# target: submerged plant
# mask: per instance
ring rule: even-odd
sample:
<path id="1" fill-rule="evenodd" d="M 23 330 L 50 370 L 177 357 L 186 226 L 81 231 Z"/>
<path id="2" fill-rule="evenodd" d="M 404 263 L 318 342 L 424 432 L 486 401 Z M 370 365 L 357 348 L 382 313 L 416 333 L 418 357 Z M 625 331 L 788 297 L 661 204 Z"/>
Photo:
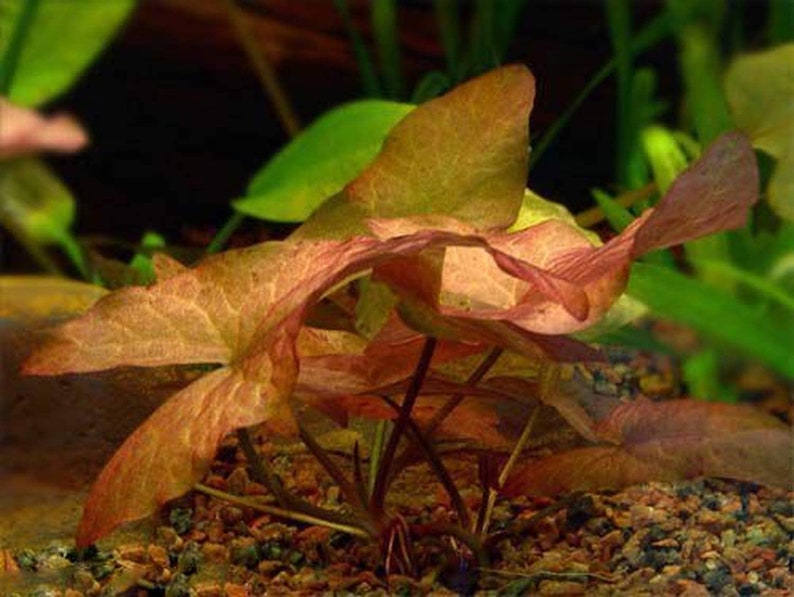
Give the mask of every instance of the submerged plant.
<path id="1" fill-rule="evenodd" d="M 455 535 L 477 553 L 477 536 L 488 532 L 489 509 L 500 490 L 541 492 L 713 474 L 784 485 L 791 478 L 784 456 L 792 438 L 775 419 L 733 407 L 722 410 L 706 404 L 658 408 L 641 402 L 619 409 L 598 422 L 557 386 L 557 363 L 600 359 L 600 351 L 566 336 L 597 323 L 622 294 L 633 258 L 716 231 L 741 226 L 758 195 L 758 177 L 751 147 L 741 133 L 724 134 L 673 183 L 663 200 L 603 246 L 564 217 L 549 217 L 546 203 L 524 190 L 529 155 L 527 121 L 533 101 L 534 79 L 526 68 L 513 66 L 493 71 L 409 112 L 389 133 L 378 157 L 352 182 L 325 203 L 288 239 L 220 253 L 189 269 L 161 255 L 155 258 L 156 283 L 112 292 L 82 316 L 59 327 L 23 366 L 26 374 L 53 375 L 129 366 L 208 364 L 216 366 L 169 399 L 130 436 L 105 467 L 90 492 L 76 538 L 85 547 L 124 522 L 151 515 L 165 502 L 196 488 L 226 434 L 256 425 L 271 435 L 298 435 L 339 485 L 352 511 L 348 516 L 316 508 L 285 492 L 244 431 L 238 436 L 255 472 L 279 499 L 282 515 L 329 524 L 383 542 L 385 559 L 410 572 L 410 549 L 394 550 L 422 533 L 409 527 L 387 508 L 387 490 L 402 464 L 424 457 L 450 494 L 460 526 L 422 532 Z M 496 430 L 493 401 L 517 401 L 528 430 L 499 474 L 483 474 L 486 507 L 472 519 L 438 453 L 434 439 L 445 434 L 504 449 L 507 442 Z M 577 474 L 604 453 L 570 453 L 552 487 L 532 481 L 533 464 L 508 475 L 533 425 L 526 391 L 555 408 L 581 434 L 609 454 L 608 467 Z M 367 482 L 358 451 L 354 451 L 352 479 L 343 473 L 302 425 L 301 410 L 314 407 L 341 421 L 352 413 L 395 421 Z"/>

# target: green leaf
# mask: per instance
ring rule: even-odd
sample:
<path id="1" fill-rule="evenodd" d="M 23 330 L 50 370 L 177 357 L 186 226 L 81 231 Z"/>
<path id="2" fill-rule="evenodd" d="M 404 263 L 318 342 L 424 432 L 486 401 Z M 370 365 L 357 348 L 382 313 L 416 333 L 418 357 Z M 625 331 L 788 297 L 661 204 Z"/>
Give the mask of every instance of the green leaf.
<path id="1" fill-rule="evenodd" d="M 3 17 L 0 13 L 0 31 L 5 35 L 0 35 L 0 39 L 9 39 L 0 57 L 0 96 L 7 96 L 12 81 L 19 61 L 19 57 L 31 24 L 40 4 L 40 0 L 28 0 L 19 11 L 15 21 L 2 21 Z M 8 35 L 2 29 L 9 28 Z"/>
<path id="2" fill-rule="evenodd" d="M 628 294 L 644 303 L 657 315 L 689 326 L 711 339 L 752 358 L 759 360 L 788 378 L 794 378 L 794 362 L 791 358 L 791 334 L 794 327 L 781 321 L 772 321 L 763 310 L 754 308 L 731 295 L 717 290 L 697 280 L 670 269 L 648 264 L 634 264 L 628 286 Z"/>
<path id="3" fill-rule="evenodd" d="M 594 245 L 602 245 L 601 239 L 598 234 L 581 227 L 576 223 L 576 219 L 564 205 L 545 199 L 527 188 L 516 221 L 509 227 L 508 232 L 516 232 L 551 219 L 561 220 L 575 227 Z"/>
<path id="4" fill-rule="evenodd" d="M 41 246 L 58 245 L 83 277 L 88 280 L 92 278 L 82 249 L 70 230 L 74 218 L 75 202 L 70 192 L 53 172 L 41 161 L 31 158 L 0 161 L 0 224 L 9 230 L 45 268 L 54 273 L 59 269 L 48 258 Z"/>
<path id="5" fill-rule="evenodd" d="M 768 188 L 768 200 L 771 207 L 781 217 L 794 222 L 794 100 L 794 44 L 790 43 L 770 50 L 739 57 L 732 64 L 725 77 L 726 94 L 738 126 L 750 136 L 754 146 L 777 158 L 778 162 Z"/>
<path id="6" fill-rule="evenodd" d="M 139 249 L 133 257 L 129 265 L 140 274 L 142 283 L 150 283 L 155 281 L 155 270 L 152 261 L 152 255 L 155 250 L 166 248 L 166 241 L 160 234 L 151 231 L 147 231 L 141 240 Z"/>
<path id="7" fill-rule="evenodd" d="M 28 106 L 41 104 L 66 91 L 107 45 L 118 31 L 135 5 L 135 0 L 41 0 L 23 44 L 10 89 L 9 98 L 15 103 Z M 0 57 L 8 51 L 12 31 L 27 0 L 5 0 L 3 8 L 0 12 Z"/>
<path id="8" fill-rule="evenodd" d="M 713 347 L 709 347 L 686 358 L 682 364 L 682 377 L 688 388 L 688 394 L 696 398 L 712 401 L 734 403 L 738 402 L 738 393 L 736 388 L 723 384 L 720 380 L 721 366 L 719 352 Z"/>
<path id="9" fill-rule="evenodd" d="M 60 244 L 66 236 L 70 235 L 69 230 L 74 218 L 75 202 L 70 192 L 49 168 L 39 160 L 28 158 L 7 161 L 0 163 L 0 223 L 16 233 L 21 233 L 28 239 L 42 245 Z"/>
<path id="10" fill-rule="evenodd" d="M 439 95 L 447 90 L 451 87 L 451 82 L 448 76 L 439 71 L 431 71 L 424 76 L 417 84 L 411 97 L 411 103 L 420 104 L 425 102 Z"/>
<path id="11" fill-rule="evenodd" d="M 719 28 L 724 10 L 724 3 L 720 0 L 711 0 L 695 2 L 688 0 L 667 0 L 667 6 L 677 21 L 676 35 L 679 51 L 679 61 L 684 87 L 686 104 L 699 139 L 704 144 L 712 141 L 720 134 L 732 128 L 732 122 L 727 103 L 720 80 L 722 69 L 718 37 Z"/>
<path id="12" fill-rule="evenodd" d="M 724 82 L 727 98 L 738 127 L 750 136 L 753 146 L 779 158 L 789 151 L 791 138 L 794 134 L 794 42 L 770 50 L 741 56 L 734 60 L 726 73 Z"/>
<path id="13" fill-rule="evenodd" d="M 619 232 L 625 229 L 635 218 L 628 209 L 624 207 L 615 199 L 601 189 L 595 188 L 590 191 L 596 202 L 603 212 L 606 219 L 614 230 Z"/>
<path id="14" fill-rule="evenodd" d="M 355 310 L 355 328 L 357 332 L 367 339 L 372 339 L 383 327 L 387 321 L 390 314 L 398 302 L 398 298 L 386 284 L 371 279 L 371 276 L 359 280 L 359 291 L 360 295 Z"/>
<path id="15" fill-rule="evenodd" d="M 672 132 L 660 125 L 647 127 L 642 134 L 642 140 L 643 148 L 651 166 L 656 184 L 660 194 L 665 194 L 673 182 L 688 166 L 688 160 Z"/>
<path id="16" fill-rule="evenodd" d="M 436 22 L 444 51 L 447 65 L 447 74 L 455 80 L 461 70 L 461 58 L 462 54 L 460 34 L 459 3 L 455 0 L 433 0 Z"/>
<path id="17" fill-rule="evenodd" d="M 341 19 L 346 32 L 351 44 L 353 52 L 362 82 L 363 94 L 368 97 L 378 97 L 382 96 L 382 92 L 380 84 L 372 59 L 368 50 L 351 17 L 349 8 L 347 4 L 347 0 L 334 0 L 334 5 Z"/>
<path id="18" fill-rule="evenodd" d="M 613 335 L 623 338 L 630 336 L 634 339 L 648 340 L 644 335 L 638 332 L 633 335 L 628 330 L 627 324 L 632 322 L 647 314 L 648 309 L 645 305 L 636 299 L 623 293 L 598 322 L 584 330 L 573 335 L 576 338 L 585 342 L 595 342 L 599 343 Z M 626 330 L 621 337 L 620 330 Z"/>
<path id="19" fill-rule="evenodd" d="M 771 45 L 784 42 L 794 41 L 794 4 L 789 0 L 771 0 L 770 5 L 767 24 L 767 37 Z"/>
<path id="20" fill-rule="evenodd" d="M 260 169 L 249 185 L 246 196 L 233 202 L 233 208 L 247 215 L 267 220 L 286 222 L 302 222 L 325 200 L 338 192 L 353 179 L 375 158 L 388 131 L 413 109 L 411 105 L 379 100 L 365 100 L 340 106 L 321 116 Z"/>
<path id="21" fill-rule="evenodd" d="M 739 283 L 753 290 L 760 298 L 775 302 L 789 311 L 791 316 L 794 317 L 794 297 L 784 289 L 780 287 L 771 279 L 737 267 L 730 263 L 701 260 L 691 260 L 694 265 L 703 270 Z"/>
<path id="22" fill-rule="evenodd" d="M 395 0 L 371 0 L 371 18 L 374 37 L 377 44 L 382 76 L 385 90 L 389 97 L 393 99 L 401 99 L 404 95 L 404 84 L 398 35 L 397 12 L 397 4 Z"/>

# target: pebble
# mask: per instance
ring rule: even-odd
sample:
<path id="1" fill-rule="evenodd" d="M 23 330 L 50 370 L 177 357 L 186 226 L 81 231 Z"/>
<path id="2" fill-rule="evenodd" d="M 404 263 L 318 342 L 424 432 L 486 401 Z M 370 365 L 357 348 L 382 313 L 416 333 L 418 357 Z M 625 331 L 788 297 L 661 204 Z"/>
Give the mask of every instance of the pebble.
<path id="1" fill-rule="evenodd" d="M 584 583 L 565 581 L 544 580 L 539 583 L 538 590 L 538 595 L 581 595 L 585 594 L 586 586 Z"/>
<path id="2" fill-rule="evenodd" d="M 197 583 L 192 587 L 196 597 L 223 597 L 224 595 L 223 589 L 220 583 L 215 581 Z"/>
<path id="3" fill-rule="evenodd" d="M 226 583 L 224 586 L 225 597 L 249 597 L 249 593 L 247 589 L 244 585 L 232 583 Z"/>
<path id="4" fill-rule="evenodd" d="M 250 481 L 247 471 L 245 467 L 236 467 L 226 479 L 227 489 L 230 493 L 237 495 L 246 495 L 248 485 Z"/>
<path id="5" fill-rule="evenodd" d="M 169 564 L 169 558 L 167 550 L 162 546 L 154 544 L 150 544 L 147 549 L 147 554 L 150 561 L 161 568 L 166 568 Z"/>
<path id="6" fill-rule="evenodd" d="M 90 572 L 83 570 L 75 570 L 73 577 L 74 587 L 80 591 L 87 595 L 97 595 L 100 590 L 100 585 Z"/>
<path id="7" fill-rule="evenodd" d="M 224 563 L 228 558 L 228 552 L 227 547 L 219 543 L 207 542 L 202 545 L 201 550 L 203 556 L 206 561 L 214 563 Z"/>

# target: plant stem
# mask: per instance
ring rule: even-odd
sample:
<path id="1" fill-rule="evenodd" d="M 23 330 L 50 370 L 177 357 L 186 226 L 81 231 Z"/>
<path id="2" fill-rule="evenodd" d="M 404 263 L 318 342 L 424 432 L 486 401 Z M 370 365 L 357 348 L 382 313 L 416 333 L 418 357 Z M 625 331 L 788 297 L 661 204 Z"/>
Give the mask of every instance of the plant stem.
<path id="1" fill-rule="evenodd" d="M 283 127 L 290 137 L 296 136 L 302 127 L 285 92 L 264 53 L 258 45 L 256 38 L 252 36 L 247 26 L 246 19 L 243 13 L 233 0 L 224 0 L 227 15 L 232 26 L 256 73 L 260 83 L 266 92 Z"/>
<path id="2" fill-rule="evenodd" d="M 488 529 L 497 497 L 519 457 L 528 443 L 530 437 L 540 409 L 537 405 L 533 410 L 525 425 L 520 438 L 514 446 L 508 459 L 501 471 L 497 481 L 497 489 L 489 488 L 485 508 L 481 510 L 482 516 L 479 517 L 475 530 L 477 534 L 487 534 Z"/>
<path id="3" fill-rule="evenodd" d="M 375 434 L 371 450 L 368 483 L 368 492 L 371 497 L 374 488 L 374 485 L 381 460 L 383 450 L 383 446 L 387 428 L 389 422 L 384 420 L 378 422 L 375 430 Z"/>
<path id="4" fill-rule="evenodd" d="M 439 411 L 436 413 L 428 424 L 425 430 L 427 437 L 431 437 L 438 427 L 451 412 L 455 409 L 465 396 L 464 394 L 458 394 L 449 398 Z M 482 379 L 503 353 L 503 349 L 499 348 L 493 348 L 486 356 L 465 382 L 467 386 L 474 386 Z"/>
<path id="5" fill-rule="evenodd" d="M 260 503 L 254 500 L 238 496 L 212 488 L 199 483 L 193 486 L 195 490 L 207 495 L 285 519 L 292 520 L 309 524 L 322 526 L 363 538 L 370 538 L 370 534 L 362 528 L 349 524 L 339 523 L 300 512 L 296 512 Z"/>
<path id="6" fill-rule="evenodd" d="M 361 457 L 359 443 L 357 440 L 354 444 L 353 455 L 354 479 L 354 486 L 357 493 L 358 501 L 362 504 L 368 504 L 369 492 L 364 479 L 362 462 Z"/>
<path id="7" fill-rule="evenodd" d="M 205 251 L 208 254 L 213 254 L 219 252 L 225 245 L 231 236 L 243 222 L 247 216 L 235 210 L 226 222 L 218 231 L 207 247 Z"/>
<path id="8" fill-rule="evenodd" d="M 22 5 L 21 11 L 13 29 L 11 38 L 0 61 L 0 95 L 5 96 L 10 96 L 11 86 L 18 65 L 24 42 L 40 4 L 40 0 L 26 0 Z"/>
<path id="9" fill-rule="evenodd" d="M 477 560 L 479 569 L 490 567 L 490 559 L 486 550 L 477 536 L 469 532 L 461 526 L 446 524 L 427 524 L 425 525 L 412 525 L 411 530 L 421 538 L 426 536 L 433 535 L 437 536 L 446 535 L 456 538 L 469 547 Z"/>
<path id="10" fill-rule="evenodd" d="M 251 469 L 253 479 L 266 487 L 276 499 L 280 507 L 286 510 L 304 514 L 315 518 L 327 520 L 334 523 L 345 525 L 350 523 L 350 519 L 342 514 L 322 508 L 301 499 L 285 490 L 280 480 L 270 466 L 266 459 L 261 458 L 254 446 L 247 429 L 242 428 L 237 431 L 238 440 Z"/>
<path id="11" fill-rule="evenodd" d="M 240 446 L 250 467 L 253 479 L 268 488 L 282 508 L 288 508 L 290 504 L 287 494 L 282 485 L 274 473 L 257 452 L 252 441 L 248 430 L 244 428 L 239 428 L 236 433 L 238 440 Z"/>
<path id="12" fill-rule="evenodd" d="M 439 455 L 428 438 L 414 421 L 409 419 L 407 425 L 409 431 L 430 465 L 437 478 L 446 491 L 457 514 L 460 525 L 467 529 L 470 524 L 470 517 L 469 512 L 450 474 Z M 387 397 L 381 397 L 399 413 L 400 406 Z"/>
<path id="13" fill-rule="evenodd" d="M 366 516 L 366 504 L 359 500 L 360 496 L 354 484 L 350 482 L 347 478 L 331 459 L 310 433 L 303 427 L 299 425 L 299 433 L 301 440 L 305 443 L 307 447 L 338 486 L 348 502 L 355 510 Z"/>
<path id="14" fill-rule="evenodd" d="M 370 510 L 379 518 L 383 510 L 387 485 L 398 444 L 409 422 L 411 411 L 418 396 L 429 368 L 436 345 L 436 339 L 429 336 L 426 340 L 411 382 L 407 390 L 397 417 L 382 456 L 370 501 Z"/>

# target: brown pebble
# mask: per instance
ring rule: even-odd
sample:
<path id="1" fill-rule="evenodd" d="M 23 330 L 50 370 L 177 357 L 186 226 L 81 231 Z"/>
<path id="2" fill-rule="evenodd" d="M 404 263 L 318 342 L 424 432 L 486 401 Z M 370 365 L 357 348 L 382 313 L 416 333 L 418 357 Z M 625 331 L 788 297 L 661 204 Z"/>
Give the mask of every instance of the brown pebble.
<path id="1" fill-rule="evenodd" d="M 231 583 L 226 583 L 224 586 L 224 592 L 226 597 L 248 597 L 249 595 L 248 589 L 243 585 Z"/>
<path id="2" fill-rule="evenodd" d="M 238 467 L 232 471 L 232 473 L 226 478 L 227 490 L 231 493 L 237 495 L 245 495 L 249 479 L 247 471 L 244 467 Z"/>
<path id="3" fill-rule="evenodd" d="M 699 554 L 699 559 L 704 560 L 711 560 L 718 559 L 722 556 L 720 553 L 714 550 L 709 550 Z"/>
<path id="4" fill-rule="evenodd" d="M 240 508 L 233 506 L 226 506 L 221 508 L 219 514 L 220 519 L 228 526 L 232 526 L 239 522 L 243 519 L 243 512 Z"/>
<path id="5" fill-rule="evenodd" d="M 169 563 L 168 551 L 160 545 L 150 544 L 147 549 L 147 554 L 150 561 L 162 568 L 166 568 Z"/>
<path id="6" fill-rule="evenodd" d="M 638 384 L 641 392 L 649 397 L 665 396 L 671 394 L 675 388 L 671 376 L 659 374 L 642 375 L 639 379 Z"/>
<path id="7" fill-rule="evenodd" d="M 16 562 L 10 549 L 0 549 L 0 574 L 6 573 L 10 573 L 19 572 L 20 570 Z"/>
<path id="8" fill-rule="evenodd" d="M 210 581 L 212 582 L 206 582 L 198 583 L 193 587 L 196 597 L 223 597 L 224 595 L 223 589 L 219 582 Z"/>
<path id="9" fill-rule="evenodd" d="M 181 551 L 184 543 L 182 539 L 172 527 L 164 526 L 159 526 L 156 531 L 157 540 L 169 549 L 177 552 Z"/>
<path id="10" fill-rule="evenodd" d="M 757 570 L 761 569 L 765 567 L 765 562 L 763 558 L 757 557 L 749 561 L 746 565 L 746 570 L 748 571 Z"/>
<path id="11" fill-rule="evenodd" d="M 285 566 L 283 562 L 275 560 L 263 560 L 258 563 L 257 568 L 258 573 L 264 576 L 269 577 L 274 575 L 277 571 L 281 571 Z"/>
<path id="12" fill-rule="evenodd" d="M 318 482 L 316 473 L 313 469 L 307 468 L 300 468 L 293 471 L 294 490 L 299 493 L 306 494 L 311 494 L 317 492 Z"/>
<path id="13" fill-rule="evenodd" d="M 682 579 L 676 581 L 675 585 L 679 590 L 674 592 L 680 597 L 709 597 L 710 594 L 707 588 L 701 584 L 691 580 Z"/>
<path id="14" fill-rule="evenodd" d="M 318 571 L 308 567 L 303 567 L 294 576 L 292 580 L 292 586 L 308 592 L 317 593 L 328 587 L 328 581 L 324 578 L 318 576 Z"/>
<path id="15" fill-rule="evenodd" d="M 89 571 L 82 570 L 76 570 L 73 576 L 73 581 L 76 589 L 85 594 L 91 595 L 98 594 L 100 590 L 100 585 Z"/>
<path id="16" fill-rule="evenodd" d="M 716 534 L 721 534 L 728 521 L 723 514 L 709 510 L 704 510 L 697 514 L 698 525 L 704 529 Z"/>
<path id="17" fill-rule="evenodd" d="M 220 475 L 214 474 L 210 474 L 204 479 L 204 484 L 215 489 L 226 491 L 227 487 L 226 479 Z"/>
<path id="18" fill-rule="evenodd" d="M 201 550 L 204 557 L 208 562 L 217 563 L 224 563 L 228 558 L 228 552 L 227 547 L 219 543 L 207 542 L 202 545 Z"/>
<path id="19" fill-rule="evenodd" d="M 211 542 L 217 543 L 221 543 L 223 541 L 225 534 L 225 527 L 222 521 L 218 520 L 214 520 L 209 523 L 206 529 L 207 536 L 207 540 Z"/>
<path id="20" fill-rule="evenodd" d="M 197 529 L 193 529 L 184 537 L 185 541 L 190 541 L 198 543 L 201 543 L 207 540 L 207 534 L 203 531 Z"/>
<path id="21" fill-rule="evenodd" d="M 117 548 L 118 557 L 119 559 L 142 564 L 146 562 L 146 551 L 142 545 L 122 545 Z"/>
<path id="22" fill-rule="evenodd" d="M 565 581 L 544 580 L 540 582 L 538 589 L 538 595 L 581 595 L 585 593 L 586 587 L 584 583 Z"/>
<path id="23" fill-rule="evenodd" d="M 269 493 L 266 487 L 259 483 L 251 481 L 247 485 L 245 491 L 245 495 L 266 495 Z"/>

